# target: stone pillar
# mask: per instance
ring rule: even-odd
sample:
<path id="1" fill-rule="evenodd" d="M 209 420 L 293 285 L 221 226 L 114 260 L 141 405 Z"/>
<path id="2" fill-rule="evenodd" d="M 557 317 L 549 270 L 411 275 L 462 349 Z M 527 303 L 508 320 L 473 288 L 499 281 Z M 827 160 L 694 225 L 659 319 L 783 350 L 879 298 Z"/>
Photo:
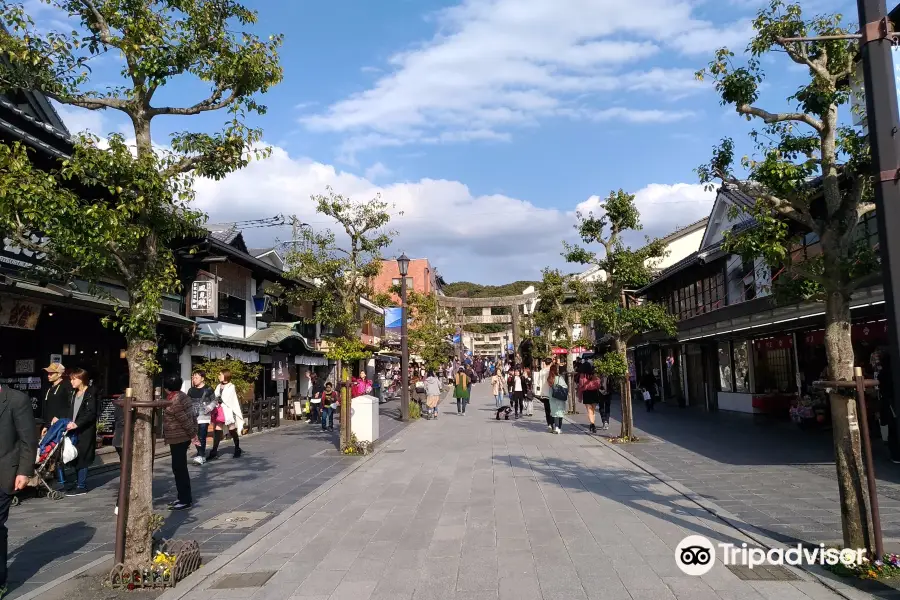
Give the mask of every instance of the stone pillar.
<path id="1" fill-rule="evenodd" d="M 512 329 L 512 335 L 513 349 L 514 353 L 518 353 L 520 341 L 519 318 L 520 307 L 516 304 L 510 306 Z"/>

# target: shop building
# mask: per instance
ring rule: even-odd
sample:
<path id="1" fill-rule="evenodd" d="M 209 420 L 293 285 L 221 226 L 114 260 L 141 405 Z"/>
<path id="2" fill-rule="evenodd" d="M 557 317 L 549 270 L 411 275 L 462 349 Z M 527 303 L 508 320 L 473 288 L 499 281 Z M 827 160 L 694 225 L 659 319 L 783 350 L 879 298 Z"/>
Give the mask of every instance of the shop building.
<path id="1" fill-rule="evenodd" d="M 826 365 L 824 345 L 824 304 L 810 302 L 778 306 L 770 290 L 782 272 L 773 272 L 761 259 L 746 261 L 723 250 L 724 233 L 755 226 L 747 215 L 730 216 L 731 206 L 752 206 L 753 200 L 732 187 L 720 188 L 699 250 L 662 271 L 650 284 L 638 291 L 639 296 L 663 304 L 677 320 L 677 335 L 670 339 L 657 332 L 634 338 L 628 352 L 636 382 L 655 380 L 661 401 L 685 406 L 787 417 L 800 406 L 821 404 L 811 383 L 823 378 Z M 856 364 L 872 377 L 878 353 L 887 346 L 883 291 L 875 276 L 870 286 L 856 290 L 851 299 L 852 335 Z M 797 259 L 818 253 L 818 239 L 810 233 L 794 251 Z M 871 244 L 878 244 L 874 214 L 859 226 L 859 235 Z"/>

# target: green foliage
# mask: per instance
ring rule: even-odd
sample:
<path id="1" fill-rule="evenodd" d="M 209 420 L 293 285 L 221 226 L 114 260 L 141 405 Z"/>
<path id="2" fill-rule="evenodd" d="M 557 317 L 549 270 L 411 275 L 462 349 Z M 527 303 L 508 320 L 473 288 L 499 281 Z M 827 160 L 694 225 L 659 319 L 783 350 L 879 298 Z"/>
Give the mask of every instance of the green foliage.
<path id="1" fill-rule="evenodd" d="M 37 232 L 46 237 L 47 264 L 41 276 L 65 281 L 77 276 L 93 283 L 110 279 L 125 286 L 130 306 L 119 306 L 108 323 L 120 330 L 129 341 L 154 340 L 163 295 L 180 291 L 172 249 L 201 234 L 202 214 L 191 209 L 193 176 L 220 178 L 247 164 L 250 157 L 266 154 L 254 148 L 262 133 L 243 124 L 245 114 L 266 110 L 253 98 L 282 79 L 276 51 L 282 39 L 274 36 L 264 43 L 250 33 L 233 33 L 233 20 L 242 25 L 255 23 L 256 14 L 231 0 L 167 0 L 152 3 L 117 0 L 42 0 L 74 18 L 80 30 L 61 32 L 37 28 L 21 4 L 5 4 L 0 7 L 0 54 L 0 93 L 26 88 L 40 91 L 61 103 L 93 110 L 115 110 L 127 115 L 134 128 L 136 154 L 118 133 L 102 142 L 91 135 L 77 138 L 72 156 L 50 171 L 38 171 L 21 145 L 0 145 L 0 231 L 24 247 L 36 250 L 32 235 Z M 230 116 L 221 134 L 182 132 L 171 137 L 169 150 L 154 152 L 150 131 L 151 120 L 160 115 L 192 115 L 225 109 Z M 159 88 L 182 80 L 200 81 L 210 86 L 210 96 L 189 107 L 155 106 L 152 101 Z M 112 52 L 123 57 L 121 87 L 99 82 L 92 88 L 90 61 Z"/>
<path id="2" fill-rule="evenodd" d="M 409 406 L 409 416 L 410 420 L 418 420 L 421 416 L 421 409 L 418 403 L 410 401 Z"/>
<path id="3" fill-rule="evenodd" d="M 410 352 L 420 356 L 426 368 L 436 370 L 454 356 L 454 347 L 448 339 L 456 331 L 450 323 L 445 310 L 438 304 L 437 299 L 433 294 L 422 294 L 412 291 L 407 294 L 407 303 L 412 321 L 409 327 L 408 334 Z"/>
<path id="4" fill-rule="evenodd" d="M 628 379 L 628 364 L 625 356 L 617 352 L 611 351 L 603 354 L 598 358 L 593 361 L 594 366 L 597 372 L 611 378 L 624 379 Z"/>
<path id="5" fill-rule="evenodd" d="M 373 442 L 365 441 L 360 441 L 354 433 L 351 433 L 349 440 L 342 444 L 341 451 L 343 454 L 364 456 L 372 453 L 374 446 Z"/>
<path id="6" fill-rule="evenodd" d="M 326 355 L 328 359 L 348 363 L 368 358 L 372 354 L 366 350 L 362 341 L 358 338 L 338 337 L 328 338 L 329 347 Z"/>
<path id="7" fill-rule="evenodd" d="M 656 265 L 666 252 L 665 246 L 661 240 L 650 240 L 641 248 L 633 249 L 625 244 L 622 238 L 624 232 L 641 230 L 640 215 L 634 201 L 634 195 L 619 190 L 612 192 L 600 206 L 603 212 L 600 216 L 578 213 L 576 228 L 584 245 L 598 245 L 603 250 L 602 255 L 586 247 L 564 243 L 564 257 L 570 262 L 596 265 L 604 275 L 589 285 L 586 296 L 589 300 L 583 311 L 583 321 L 595 321 L 600 332 L 611 335 L 616 339 L 626 343 L 632 336 L 654 330 L 662 330 L 674 335 L 674 320 L 662 306 L 648 302 L 640 304 L 626 299 L 627 290 L 634 290 L 650 282 Z"/>
<path id="8" fill-rule="evenodd" d="M 284 300 L 289 303 L 311 302 L 315 307 L 312 321 L 332 326 L 345 341 L 340 352 L 350 352 L 342 358 L 349 361 L 355 354 L 354 341 L 358 342 L 359 332 L 364 320 L 359 302 L 360 298 L 373 296 L 371 280 L 379 273 L 383 250 L 390 245 L 394 232 L 384 230 L 390 220 L 389 205 L 378 197 L 368 202 L 356 202 L 335 192 L 329 187 L 325 195 L 311 196 L 318 213 L 334 220 L 338 229 L 347 239 L 346 247 L 340 244 L 335 233 L 329 229 L 318 232 L 310 228 L 301 229 L 302 242 L 286 255 L 287 277 L 313 282 L 312 286 L 296 288 L 287 292 Z"/>
<path id="9" fill-rule="evenodd" d="M 204 377 L 207 384 L 211 387 L 217 386 L 219 381 L 219 373 L 228 369 L 231 373 L 231 381 L 235 386 L 239 398 L 244 398 L 248 392 L 252 392 L 263 366 L 259 364 L 250 364 L 234 359 L 227 358 L 225 359 L 208 360 L 195 366 L 194 370 L 200 372 Z"/>
<path id="10" fill-rule="evenodd" d="M 558 269 L 544 268 L 542 272 L 542 279 L 536 286 L 539 300 L 534 313 L 531 325 L 540 329 L 540 335 L 535 337 L 541 338 L 540 349 L 556 346 L 571 348 L 584 342 L 572 338 L 574 324 L 579 322 L 580 316 L 579 312 L 587 301 L 587 291 L 583 283 L 576 277 L 562 274 Z"/>
<path id="11" fill-rule="evenodd" d="M 705 69 L 697 73 L 699 79 L 710 75 L 723 105 L 731 105 L 749 121 L 760 120 L 763 127 L 750 133 L 755 153 L 740 160 L 740 168 L 748 174 L 745 180 L 735 178 L 734 140 L 724 139 L 714 151 L 710 162 L 696 169 L 701 181 L 711 186 L 717 180 L 754 198 L 755 206 L 732 209 L 732 218 L 745 211 L 755 225 L 738 233 L 726 233 L 725 248 L 746 258 L 762 257 L 773 270 L 781 273 L 774 289 L 780 299 L 822 299 L 826 293 L 836 292 L 846 297 L 880 267 L 872 249 L 860 243 L 858 229 L 861 219 L 873 210 L 869 152 L 864 136 L 855 128 L 839 125 L 839 113 L 849 102 L 857 52 L 856 40 L 824 40 L 813 42 L 789 42 L 786 37 L 851 34 L 851 30 L 842 26 L 842 15 L 834 14 L 805 18 L 799 4 L 789 4 L 781 0 L 772 0 L 754 19 L 756 34 L 748 46 L 752 58 L 743 66 L 733 64 L 734 53 L 723 47 Z M 808 74 L 796 93 L 787 98 L 797 107 L 795 112 L 774 113 L 753 105 L 759 99 L 759 86 L 764 80 L 761 56 L 776 52 L 805 67 Z M 809 258 L 800 252 L 800 243 L 807 231 L 818 235 L 821 253 Z"/>

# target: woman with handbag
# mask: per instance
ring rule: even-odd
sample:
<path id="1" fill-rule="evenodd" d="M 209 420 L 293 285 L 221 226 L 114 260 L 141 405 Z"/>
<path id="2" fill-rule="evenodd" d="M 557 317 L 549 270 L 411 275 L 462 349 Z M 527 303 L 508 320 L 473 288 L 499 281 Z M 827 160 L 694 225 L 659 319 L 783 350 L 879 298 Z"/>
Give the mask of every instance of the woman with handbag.
<path id="1" fill-rule="evenodd" d="M 542 402 L 544 409 L 548 430 L 552 433 L 554 430 L 554 421 L 551 415 L 550 399 L 551 391 L 551 387 L 549 383 L 550 367 L 553 362 L 550 358 L 546 358 L 542 367 L 538 372 L 534 382 L 534 394 L 536 398 Z"/>
<path id="2" fill-rule="evenodd" d="M 596 433 L 597 429 L 595 423 L 595 414 L 596 406 L 601 404 L 601 387 L 602 381 L 595 371 L 593 365 L 588 364 L 583 373 L 579 375 L 579 391 L 581 396 L 582 402 L 585 406 L 590 423 L 589 428 L 591 433 Z"/>
<path id="3" fill-rule="evenodd" d="M 214 436 L 213 447 L 206 461 L 216 459 L 218 452 L 218 446 L 223 436 L 223 429 L 227 427 L 234 444 L 233 458 L 238 458 L 243 454 L 240 446 L 239 437 L 243 430 L 244 420 L 240 404 L 235 387 L 231 380 L 231 371 L 226 369 L 220 372 L 218 377 L 220 382 L 215 391 L 218 406 L 211 417 L 211 422 L 214 426 Z"/>
<path id="4" fill-rule="evenodd" d="M 559 366 L 556 360 L 550 366 L 546 383 L 549 389 L 550 394 L 550 412 L 554 420 L 553 429 L 553 433 L 560 434 L 561 430 L 562 420 L 566 413 L 568 396 L 568 387 L 564 379 L 559 373 Z"/>
<path id="5" fill-rule="evenodd" d="M 83 368 L 73 368 L 68 375 L 72 388 L 72 421 L 67 425 L 66 430 L 78 435 L 78 441 L 76 445 L 77 457 L 73 463 L 76 470 L 76 487 L 67 493 L 67 496 L 78 496 L 88 493 L 86 483 L 88 472 L 88 468 L 94 461 L 96 449 L 96 430 L 98 417 L 97 400 L 97 393 L 91 383 L 90 376 Z M 64 472 L 61 467 L 58 473 L 61 485 L 65 486 Z"/>

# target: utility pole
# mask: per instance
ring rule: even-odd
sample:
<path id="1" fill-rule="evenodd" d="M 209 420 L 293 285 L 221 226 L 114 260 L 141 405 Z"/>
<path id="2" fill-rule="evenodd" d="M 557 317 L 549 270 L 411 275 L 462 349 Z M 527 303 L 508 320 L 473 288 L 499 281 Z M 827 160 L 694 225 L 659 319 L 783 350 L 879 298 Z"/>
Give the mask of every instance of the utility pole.
<path id="1" fill-rule="evenodd" d="M 893 371 L 893 381 L 899 381 L 897 369 L 900 364 L 900 281 L 900 235 L 896 239 L 889 233 L 900 231 L 900 156 L 898 152 L 898 127 L 900 123 L 892 51 L 891 22 L 887 14 L 885 0 L 857 0 L 861 32 L 860 53 L 863 67 L 866 102 L 866 118 L 871 155 L 878 229 L 889 340 L 890 364 Z M 896 419 L 900 414 L 900 401 L 896 386 L 891 401 L 894 414 L 893 431 L 895 438 L 899 424 Z"/>

